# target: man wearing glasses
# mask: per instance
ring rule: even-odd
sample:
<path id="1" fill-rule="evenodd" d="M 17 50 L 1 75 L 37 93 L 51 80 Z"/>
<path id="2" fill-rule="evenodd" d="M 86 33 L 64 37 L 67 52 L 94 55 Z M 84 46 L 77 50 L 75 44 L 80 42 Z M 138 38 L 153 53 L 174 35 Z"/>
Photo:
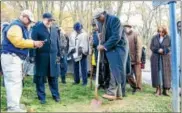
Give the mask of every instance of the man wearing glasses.
<path id="1" fill-rule="evenodd" d="M 2 48 L 1 61 L 4 78 L 5 85 L 7 98 L 7 107 L 8 112 L 26 112 L 20 108 L 20 100 L 22 93 L 22 82 L 23 78 L 22 69 L 22 64 L 28 54 L 28 48 L 40 48 L 43 46 L 44 42 L 42 41 L 37 41 L 29 40 L 27 27 L 32 23 L 30 22 L 34 21 L 33 15 L 30 11 L 26 10 L 22 11 L 19 18 L 11 23 L 8 27 L 7 26 L 3 32 L 3 37 Z"/>
<path id="2" fill-rule="evenodd" d="M 58 78 L 60 65 L 59 67 L 60 58 L 59 41 L 59 36 L 57 28 L 54 26 L 52 24 L 54 20 L 51 14 L 49 13 L 44 13 L 43 16 L 43 21 L 34 26 L 32 30 L 32 39 L 36 40 L 40 40 L 44 41 L 44 45 L 42 48 L 38 48 L 32 52 L 30 53 L 33 53 L 29 55 L 34 58 L 35 58 L 36 72 L 35 76 L 34 77 L 34 83 L 36 84 L 36 88 L 37 94 L 41 104 L 45 104 L 46 103 L 45 84 L 48 78 L 48 81 L 49 85 L 52 95 L 53 99 L 57 102 L 61 101 L 60 100 L 60 98 L 58 88 Z"/>

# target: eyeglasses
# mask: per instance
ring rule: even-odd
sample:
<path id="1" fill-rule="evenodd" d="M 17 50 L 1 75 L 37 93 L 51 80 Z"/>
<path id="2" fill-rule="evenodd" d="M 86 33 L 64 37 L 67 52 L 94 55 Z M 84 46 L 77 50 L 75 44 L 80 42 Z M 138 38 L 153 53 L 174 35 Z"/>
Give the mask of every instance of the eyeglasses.
<path id="1" fill-rule="evenodd" d="M 48 22 L 52 22 L 54 20 L 49 19 L 51 20 L 48 20 Z"/>

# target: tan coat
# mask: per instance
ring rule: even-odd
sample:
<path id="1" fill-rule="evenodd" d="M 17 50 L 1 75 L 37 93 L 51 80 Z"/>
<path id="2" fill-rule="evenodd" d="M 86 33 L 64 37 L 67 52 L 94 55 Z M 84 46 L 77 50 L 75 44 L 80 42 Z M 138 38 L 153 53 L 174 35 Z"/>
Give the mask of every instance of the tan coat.
<path id="1" fill-rule="evenodd" d="M 133 65 L 141 62 L 142 46 L 142 43 L 140 38 L 138 37 L 137 33 L 134 32 L 134 31 L 130 31 L 132 32 L 126 34 L 127 37 L 129 42 L 130 54 L 132 66 Z"/>

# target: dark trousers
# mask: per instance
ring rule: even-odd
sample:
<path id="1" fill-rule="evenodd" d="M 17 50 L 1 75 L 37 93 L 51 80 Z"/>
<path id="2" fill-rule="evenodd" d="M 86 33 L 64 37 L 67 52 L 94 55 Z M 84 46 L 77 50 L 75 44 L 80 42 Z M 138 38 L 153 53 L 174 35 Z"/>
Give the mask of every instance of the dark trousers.
<path id="1" fill-rule="evenodd" d="M 58 77 L 51 77 L 50 74 L 50 70 L 48 67 L 47 71 L 48 75 L 49 76 L 36 76 L 37 81 L 36 82 L 36 89 L 39 101 L 40 100 L 45 100 L 46 98 L 45 87 L 45 83 L 46 77 L 47 77 L 50 91 L 51 91 L 53 99 L 58 99 L 60 98 L 58 86 Z M 50 66 L 51 65 L 47 66 L 50 67 Z"/>
<path id="2" fill-rule="evenodd" d="M 48 82 L 50 90 L 52 94 L 53 99 L 55 99 L 60 98 L 58 88 L 58 77 L 52 77 L 48 76 L 47 79 L 48 77 Z M 45 91 L 45 84 L 43 81 L 42 83 L 40 82 L 38 83 L 36 83 L 36 89 L 39 100 L 45 100 L 46 96 Z M 40 76 L 40 79 L 44 79 L 44 76 Z"/>
<path id="3" fill-rule="evenodd" d="M 79 62 L 81 65 L 81 71 L 83 83 L 83 85 L 86 85 L 87 83 L 87 56 L 85 55 L 83 55 L 81 60 L 77 62 L 74 62 L 74 82 L 76 83 L 80 83 L 79 67 Z"/>
<path id="4" fill-rule="evenodd" d="M 62 82 L 63 82 L 67 81 L 64 79 L 66 79 L 67 67 L 68 63 L 67 65 L 67 56 L 65 54 L 60 60 L 61 65 L 60 63 L 60 70 L 61 68 L 60 73 Z"/>
<path id="5" fill-rule="evenodd" d="M 101 87 L 105 89 L 106 87 L 106 90 L 109 86 L 110 80 L 110 72 L 109 65 L 108 61 L 103 62 L 105 63 L 100 63 L 99 79 L 100 88 Z"/>
<path id="6" fill-rule="evenodd" d="M 127 78 L 128 82 L 133 89 L 142 89 L 142 84 L 141 69 L 141 65 L 140 64 L 138 65 L 132 65 L 132 71 L 131 76 L 130 74 Z M 134 77 L 135 75 L 135 79 Z"/>

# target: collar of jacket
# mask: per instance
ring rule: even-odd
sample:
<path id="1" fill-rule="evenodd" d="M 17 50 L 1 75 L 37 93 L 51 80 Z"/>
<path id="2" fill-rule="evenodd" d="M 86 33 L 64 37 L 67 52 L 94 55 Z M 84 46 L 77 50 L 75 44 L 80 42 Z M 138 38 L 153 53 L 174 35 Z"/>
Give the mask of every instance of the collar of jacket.
<path id="1" fill-rule="evenodd" d="M 158 33 L 157 35 L 158 41 L 160 39 L 160 35 Z M 165 35 L 163 39 L 167 38 L 168 37 L 170 36 L 166 35 Z"/>
<path id="2" fill-rule="evenodd" d="M 49 28 L 46 27 L 42 21 L 41 23 L 50 35 L 52 27 L 52 26 Z M 47 30 L 50 29 L 50 32 Z"/>

